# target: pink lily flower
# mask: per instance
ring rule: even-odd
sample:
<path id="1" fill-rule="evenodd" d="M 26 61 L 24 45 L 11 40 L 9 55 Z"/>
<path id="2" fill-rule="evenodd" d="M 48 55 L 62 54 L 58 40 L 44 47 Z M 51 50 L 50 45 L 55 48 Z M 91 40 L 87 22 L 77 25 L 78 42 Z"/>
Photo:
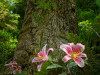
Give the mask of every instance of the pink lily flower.
<path id="1" fill-rule="evenodd" d="M 12 62 L 8 63 L 10 64 L 5 64 L 5 66 L 12 66 L 16 64 L 18 64 L 14 61 Z"/>
<path id="2" fill-rule="evenodd" d="M 21 72 L 21 66 L 15 67 L 17 66 L 14 66 L 12 67 L 14 71 L 13 70 L 13 74 L 16 74 L 16 70 L 17 71 Z"/>
<path id="3" fill-rule="evenodd" d="M 15 67 L 17 66 L 13 66 L 12 68 L 17 71 L 21 70 L 21 66 Z"/>
<path id="4" fill-rule="evenodd" d="M 85 46 L 80 43 L 78 43 L 75 45 L 72 43 L 68 43 L 68 45 L 64 44 L 63 43 L 60 47 L 67 55 L 63 57 L 65 58 L 61 59 L 65 62 L 66 62 L 71 59 L 73 59 L 78 66 L 80 67 L 84 67 L 84 62 L 82 58 L 80 57 L 86 57 L 86 61 L 88 59 L 86 54 L 81 52 L 83 52 L 84 51 L 85 47 Z"/>
<path id="5" fill-rule="evenodd" d="M 46 46 L 48 45 L 45 45 L 42 50 L 43 51 L 41 51 L 37 54 L 37 58 L 36 56 L 32 61 L 33 62 L 43 62 L 41 64 L 37 66 L 38 71 L 40 71 L 42 64 L 46 62 L 48 59 L 48 55 L 49 51 L 53 51 L 53 48 L 49 48 L 46 54 Z"/>

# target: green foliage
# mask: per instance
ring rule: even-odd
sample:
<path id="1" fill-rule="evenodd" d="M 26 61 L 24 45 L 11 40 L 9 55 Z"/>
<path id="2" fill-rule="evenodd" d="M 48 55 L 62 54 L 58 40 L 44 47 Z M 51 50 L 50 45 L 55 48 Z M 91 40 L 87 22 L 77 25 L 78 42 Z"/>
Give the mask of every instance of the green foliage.
<path id="1" fill-rule="evenodd" d="M 1 6 L 0 11 L 1 15 L 0 16 L 0 27 L 3 28 L 7 27 L 8 28 L 12 30 L 17 30 L 17 26 L 16 26 L 18 23 L 18 18 L 21 17 L 17 14 L 12 13 L 11 15 L 11 11 L 15 8 L 14 5 L 9 4 L 13 1 L 15 0 L 9 0 L 11 1 L 5 0 L 4 0 L 0 2 L 0 8 Z"/>
<path id="2" fill-rule="evenodd" d="M 18 17 L 18 22 L 17 26 L 18 30 L 20 30 L 22 26 L 24 18 L 26 6 L 26 0 L 14 0 L 13 2 L 14 4 L 13 5 L 14 9 L 12 11 L 14 12 L 12 13 L 16 13 L 20 15 L 19 19 Z"/>
<path id="3" fill-rule="evenodd" d="M 75 67 L 77 64 L 74 62 L 72 62 L 67 65 L 69 69 L 70 68 Z"/>
<path id="4" fill-rule="evenodd" d="M 66 72 L 61 72 L 63 73 L 59 74 L 60 75 L 67 75 Z"/>
<path id="5" fill-rule="evenodd" d="M 49 66 L 45 69 L 50 69 L 57 68 L 61 68 L 62 66 L 57 64 L 53 64 Z"/>
<path id="6" fill-rule="evenodd" d="M 76 0 L 76 2 L 78 9 L 81 8 L 83 10 L 87 10 L 92 9 L 93 11 L 96 10 L 94 11 L 98 13 L 98 4 L 97 6 L 96 1 L 99 1 L 97 0 Z"/>
<path id="7" fill-rule="evenodd" d="M 48 61 L 52 62 L 53 61 L 53 57 L 52 59 L 49 55 L 48 57 Z"/>
<path id="8" fill-rule="evenodd" d="M 99 14 L 94 18 L 93 23 L 93 29 L 94 27 L 96 31 L 100 34 L 100 29 L 99 31 L 100 27 L 100 14 Z"/>
<path id="9" fill-rule="evenodd" d="M 33 1 L 35 4 L 40 6 L 40 8 L 43 8 L 45 10 L 50 10 L 52 8 L 56 9 L 56 5 L 53 1 L 41 0 L 36 0 L 38 1 L 34 0 Z"/>
<path id="10" fill-rule="evenodd" d="M 100 5 L 99 7 L 100 1 L 98 0 L 76 0 L 76 2 L 78 9 L 77 13 L 78 17 L 78 21 L 80 21 L 78 22 L 88 20 L 93 21 L 93 20 L 97 15 L 98 17 L 98 15 L 100 11 Z"/>
<path id="11" fill-rule="evenodd" d="M 78 26 L 79 24 L 79 31 L 78 35 L 74 34 L 74 36 L 72 33 L 68 33 L 67 36 L 70 40 L 70 42 L 74 42 L 75 43 L 79 42 L 84 44 L 88 46 L 94 45 L 96 41 L 95 39 L 99 38 L 99 32 L 95 30 L 97 29 L 94 29 L 93 25 L 90 21 L 89 23 L 89 20 L 84 21 L 80 22 L 79 22 Z"/>
<path id="12" fill-rule="evenodd" d="M 94 11 L 90 9 L 91 10 L 85 11 L 87 10 L 83 10 L 79 8 L 78 11 L 77 15 L 78 13 L 78 21 L 81 21 L 90 20 L 94 19 L 96 15 L 95 15 Z"/>
<path id="13" fill-rule="evenodd" d="M 1 64 L 0 65 L 0 70 L 4 65 L 6 60 L 7 61 L 12 61 L 10 60 L 14 57 L 12 57 L 16 47 L 17 41 L 17 39 L 12 37 L 11 33 L 8 32 L 4 30 L 0 30 L 0 60 Z M 2 58 L 3 58 L 3 59 L 2 60 Z M 1 69 L 1 71 L 2 71 L 2 70 Z"/>
<path id="14" fill-rule="evenodd" d="M 46 62 L 42 65 L 41 70 L 40 72 L 35 72 L 34 75 L 48 75 L 49 70 L 46 69 L 48 65 L 49 67 L 50 63 L 48 62 Z"/>
<path id="15" fill-rule="evenodd" d="M 96 4 L 99 8 L 99 11 L 97 12 L 100 12 L 100 0 L 96 0 Z"/>

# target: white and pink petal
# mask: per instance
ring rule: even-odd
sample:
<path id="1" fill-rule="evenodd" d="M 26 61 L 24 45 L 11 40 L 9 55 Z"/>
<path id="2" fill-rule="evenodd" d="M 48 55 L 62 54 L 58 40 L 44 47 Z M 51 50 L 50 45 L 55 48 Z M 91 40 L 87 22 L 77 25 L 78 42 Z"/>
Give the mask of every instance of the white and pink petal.
<path id="1" fill-rule="evenodd" d="M 5 66 L 13 66 L 11 62 L 9 64 L 5 64 Z"/>
<path id="2" fill-rule="evenodd" d="M 60 47 L 63 51 L 69 55 L 73 54 L 72 53 L 72 50 L 70 46 L 65 44 L 61 44 L 63 45 L 60 45 Z"/>
<path id="3" fill-rule="evenodd" d="M 87 55 L 85 53 L 81 53 L 77 56 L 80 57 L 86 57 L 86 60 L 88 60 Z"/>
<path id="4" fill-rule="evenodd" d="M 67 55 L 63 57 L 65 58 L 62 59 L 63 62 L 67 62 L 68 60 L 72 59 L 71 56 Z"/>
<path id="5" fill-rule="evenodd" d="M 16 71 L 14 69 L 13 74 L 16 74 Z"/>
<path id="6" fill-rule="evenodd" d="M 44 55 L 43 51 L 41 51 L 37 54 L 40 55 L 38 56 L 45 57 L 45 53 Z"/>
<path id="7" fill-rule="evenodd" d="M 85 65 L 83 59 L 79 57 L 78 57 L 74 59 L 75 63 L 80 67 L 84 67 Z"/>
<path id="8" fill-rule="evenodd" d="M 49 48 L 47 52 L 47 57 L 49 52 L 49 51 L 53 51 L 53 48 Z"/>
<path id="9" fill-rule="evenodd" d="M 39 57 L 36 57 L 32 60 L 32 64 L 34 62 L 40 62 L 44 60 Z"/>
<path id="10" fill-rule="evenodd" d="M 75 46 L 74 43 L 68 43 L 68 44 L 72 49 L 72 51 Z"/>
<path id="11" fill-rule="evenodd" d="M 82 53 L 84 51 L 85 47 L 85 46 L 80 43 L 77 43 L 73 49 L 73 52 L 78 53 Z"/>
<path id="12" fill-rule="evenodd" d="M 38 71 L 42 70 L 41 69 L 42 64 L 46 61 L 44 61 L 39 65 L 37 67 Z"/>
<path id="13" fill-rule="evenodd" d="M 42 49 L 43 54 L 46 55 L 46 49 L 47 43 Z"/>
<path id="14" fill-rule="evenodd" d="M 17 63 L 18 62 L 14 61 L 13 60 L 12 65 L 17 64 Z"/>

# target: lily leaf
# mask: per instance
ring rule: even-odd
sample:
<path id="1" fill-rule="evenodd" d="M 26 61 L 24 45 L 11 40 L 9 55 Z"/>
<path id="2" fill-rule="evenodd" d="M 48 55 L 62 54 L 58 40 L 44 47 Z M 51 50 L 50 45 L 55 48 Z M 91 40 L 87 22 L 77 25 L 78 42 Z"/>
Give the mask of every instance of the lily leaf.
<path id="1" fill-rule="evenodd" d="M 47 69 L 58 68 L 63 66 L 57 64 L 53 64 L 49 66 L 45 69 Z"/>
<path id="2" fill-rule="evenodd" d="M 72 62 L 67 65 L 69 69 L 70 68 L 71 68 L 77 65 L 75 62 Z"/>

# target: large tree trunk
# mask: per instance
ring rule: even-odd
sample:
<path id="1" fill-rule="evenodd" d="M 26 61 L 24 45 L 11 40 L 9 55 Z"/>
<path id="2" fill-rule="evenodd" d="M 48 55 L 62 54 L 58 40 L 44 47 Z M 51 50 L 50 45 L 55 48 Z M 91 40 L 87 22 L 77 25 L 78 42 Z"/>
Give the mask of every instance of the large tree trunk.
<path id="1" fill-rule="evenodd" d="M 60 52 L 60 48 L 59 48 L 62 43 L 67 43 L 68 41 L 65 35 L 67 32 L 76 33 L 77 33 L 78 29 L 77 23 L 76 8 L 75 1 L 73 0 L 53 0 L 57 7 L 58 8 L 51 7 L 51 9 L 50 10 L 46 10 L 39 5 L 35 5 L 31 0 L 27 0 L 27 7 L 25 13 L 24 22 L 22 26 L 22 28 L 19 34 L 19 38 L 16 52 L 15 53 L 15 60 L 21 65 L 32 64 L 32 53 L 33 53 L 35 49 L 39 51 L 44 45 L 44 44 L 48 44 L 48 47 L 50 47 L 54 48 L 54 54 L 58 52 L 59 52 L 59 56 L 57 57 L 62 56 Z M 50 1 L 52 0 L 47 0 Z"/>

